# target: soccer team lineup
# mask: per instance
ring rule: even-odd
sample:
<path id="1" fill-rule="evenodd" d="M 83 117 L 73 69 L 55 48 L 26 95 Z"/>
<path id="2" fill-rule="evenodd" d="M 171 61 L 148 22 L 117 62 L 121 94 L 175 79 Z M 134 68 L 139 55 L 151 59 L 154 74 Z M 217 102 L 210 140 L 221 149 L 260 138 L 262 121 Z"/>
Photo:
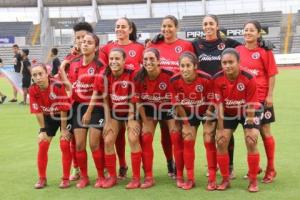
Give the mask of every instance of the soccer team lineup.
<path id="1" fill-rule="evenodd" d="M 240 124 L 244 135 L 244 145 L 247 150 L 245 157 L 248 169 L 244 174 L 248 185 L 246 189 L 250 192 L 258 192 L 260 184 L 271 184 L 276 178 L 275 157 L 275 138 L 272 134 L 271 125 L 275 120 L 275 113 L 273 107 L 273 92 L 278 71 L 272 50 L 273 44 L 261 36 L 262 27 L 259 21 L 254 20 L 246 21 L 243 28 L 244 44 L 220 34 L 218 17 L 214 15 L 206 15 L 201 23 L 205 35 L 190 41 L 177 38 L 178 22 L 176 17 L 167 14 L 161 22 L 161 32 L 152 39 L 146 40 L 144 44 L 137 42 L 137 31 L 135 23 L 126 17 L 116 19 L 114 26 L 116 39 L 100 47 L 99 37 L 93 32 L 93 28 L 88 22 L 79 22 L 73 27 L 74 35 L 74 46 L 66 56 L 55 73 L 49 73 L 45 64 L 37 62 L 24 65 L 28 69 L 28 73 L 23 73 L 22 83 L 25 95 L 29 94 L 29 110 L 36 118 L 36 128 L 38 132 L 36 167 L 38 179 L 33 188 L 40 189 L 55 186 L 47 184 L 47 166 L 54 164 L 48 158 L 48 152 L 51 142 L 55 135 L 59 140 L 59 147 L 51 145 L 61 150 L 61 174 L 57 174 L 57 185 L 63 189 L 71 187 L 83 189 L 90 185 L 95 188 L 109 189 L 117 185 L 119 181 L 127 181 L 125 189 L 146 189 L 159 186 L 160 182 L 156 181 L 153 142 L 154 137 L 160 137 L 165 160 L 166 172 L 170 180 L 169 186 L 184 190 L 191 190 L 199 187 L 211 191 L 224 191 L 229 189 L 235 176 L 234 159 L 234 132 Z M 206 185 L 197 186 L 195 178 L 195 167 L 199 167 L 195 161 L 195 142 L 197 137 L 203 137 L 203 146 L 206 163 Z M 88 171 L 88 150 L 94 165 L 89 166 L 98 173 L 95 177 L 90 177 Z M 264 149 L 258 150 L 258 140 L 262 140 Z M 130 150 L 130 156 L 126 158 L 125 149 L 127 145 Z M 265 166 L 259 162 L 263 158 L 267 161 Z M 260 182 L 257 177 L 261 172 L 263 177 Z M 125 179 L 130 171 L 132 176 Z M 29 53 L 23 50 L 22 54 Z M 26 96 L 23 103 L 26 104 Z M 129 159 L 131 164 L 127 165 Z"/>

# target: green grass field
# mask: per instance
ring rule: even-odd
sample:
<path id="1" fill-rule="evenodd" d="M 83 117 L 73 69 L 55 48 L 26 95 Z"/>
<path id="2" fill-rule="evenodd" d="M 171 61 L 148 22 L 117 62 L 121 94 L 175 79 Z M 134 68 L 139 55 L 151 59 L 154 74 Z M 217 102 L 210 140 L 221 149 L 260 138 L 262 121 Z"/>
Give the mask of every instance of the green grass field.
<path id="1" fill-rule="evenodd" d="M 112 199 L 195 199 L 231 199 L 229 200 L 241 199 L 245 200 L 250 199 L 282 199 L 295 200 L 300 198 L 300 174 L 300 152 L 299 148 L 300 140 L 299 129 L 300 131 L 300 113 L 299 115 L 300 107 L 299 101 L 300 97 L 299 89 L 300 83 L 300 70 L 281 70 L 276 83 L 275 100 L 275 108 L 277 120 L 272 129 L 276 139 L 276 164 L 278 175 L 275 182 L 268 185 L 260 184 L 260 192 L 255 194 L 251 194 L 247 192 L 247 188 L 248 182 L 242 178 L 247 171 L 246 154 L 246 149 L 243 139 L 243 135 L 240 128 L 235 134 L 236 141 L 235 154 L 235 170 L 238 178 L 232 182 L 232 188 L 224 192 L 215 191 L 210 193 L 205 190 L 207 180 L 205 176 L 205 155 L 202 138 L 201 136 L 202 132 L 200 127 L 196 147 L 196 187 L 190 191 L 185 191 L 176 188 L 174 181 L 167 177 L 166 164 L 162 149 L 160 143 L 160 136 L 158 130 L 155 139 L 154 172 L 156 183 L 155 187 L 147 190 L 126 190 L 125 186 L 129 179 L 122 181 L 115 187 L 107 190 L 101 189 L 95 189 L 91 186 L 81 190 L 75 189 L 75 183 L 73 183 L 71 188 L 64 190 L 58 188 L 61 174 L 60 153 L 58 142 L 58 136 L 54 139 L 49 151 L 48 174 L 48 187 L 42 190 L 34 190 L 33 186 L 37 179 L 36 159 L 37 145 L 37 134 L 38 128 L 34 116 L 30 115 L 28 106 L 22 106 L 11 103 L 6 103 L 0 106 L 0 200 L 7 199 L 101 199 L 107 200 Z M 0 78 L 0 91 L 8 95 L 10 100 L 12 94 L 11 87 L 4 78 Z M 93 186 L 96 176 L 96 172 L 90 155 L 89 157 L 89 175 Z M 264 169 L 266 161 L 261 138 L 259 142 L 259 147 L 261 154 L 261 165 Z M 128 165 L 130 166 L 129 150 L 127 146 L 127 157 Z M 259 175 L 260 181 L 263 175 Z"/>

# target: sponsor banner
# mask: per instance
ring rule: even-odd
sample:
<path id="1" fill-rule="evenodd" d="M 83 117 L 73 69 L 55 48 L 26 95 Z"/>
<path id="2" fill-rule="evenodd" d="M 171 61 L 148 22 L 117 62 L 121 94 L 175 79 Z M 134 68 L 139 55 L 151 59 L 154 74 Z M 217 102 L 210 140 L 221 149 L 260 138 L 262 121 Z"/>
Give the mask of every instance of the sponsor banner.
<path id="1" fill-rule="evenodd" d="M 81 18 L 50 18 L 50 22 L 51 26 L 54 26 L 56 30 L 57 29 L 72 29 L 74 25 L 80 22 L 82 22 L 86 19 L 83 17 L 79 17 Z"/>
<path id="2" fill-rule="evenodd" d="M 14 36 L 0 36 L 0 44 L 14 44 L 15 40 Z"/>
<path id="3" fill-rule="evenodd" d="M 14 72 L 14 67 L 12 66 L 2 66 L 4 67 L 0 67 L 0 73 L 9 80 L 9 81 L 18 91 L 19 92 L 22 94 L 23 94 L 22 85 L 22 75 L 19 73 Z"/>
<path id="4" fill-rule="evenodd" d="M 296 64 L 300 64 L 300 54 L 298 53 L 296 54 L 275 54 L 275 60 L 277 65 L 285 65 Z"/>
<path id="5" fill-rule="evenodd" d="M 235 29 L 222 29 L 220 30 L 222 35 L 229 36 L 243 36 L 243 28 L 237 28 Z M 204 37 L 205 35 L 205 33 L 201 30 L 202 31 L 196 30 L 192 31 L 186 31 L 185 34 L 186 38 L 190 38 L 191 39 L 199 37 Z M 269 32 L 269 27 L 262 27 L 262 33 L 263 35 L 267 35 Z"/>

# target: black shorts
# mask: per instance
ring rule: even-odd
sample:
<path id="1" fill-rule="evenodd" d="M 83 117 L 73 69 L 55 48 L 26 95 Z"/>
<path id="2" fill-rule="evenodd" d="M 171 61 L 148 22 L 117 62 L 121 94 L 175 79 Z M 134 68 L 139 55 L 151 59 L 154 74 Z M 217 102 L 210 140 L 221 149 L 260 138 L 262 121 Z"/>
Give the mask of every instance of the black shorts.
<path id="1" fill-rule="evenodd" d="M 88 105 L 89 104 L 83 103 L 79 103 L 75 102 L 72 107 L 73 114 L 72 117 L 72 129 L 83 128 L 87 129 L 90 128 L 96 128 L 100 130 L 102 130 L 104 126 L 104 110 L 103 108 L 99 106 L 95 106 L 92 112 L 91 116 L 91 120 L 88 126 L 84 126 L 82 123 L 82 118 L 86 111 L 87 111 Z"/>
<path id="2" fill-rule="evenodd" d="M 53 137 L 55 136 L 57 131 L 61 126 L 61 120 L 60 115 L 56 115 L 52 116 L 53 115 L 44 115 L 44 121 L 46 132 L 49 137 Z M 72 131 L 71 120 L 68 120 L 67 123 L 67 128 L 70 132 Z"/>
<path id="3" fill-rule="evenodd" d="M 148 105 L 143 105 L 143 108 L 144 106 L 146 116 L 149 117 L 153 118 L 155 120 L 169 120 L 174 118 L 174 110 L 173 108 L 169 108 L 171 109 L 167 111 L 162 111 L 158 109 L 155 107 Z"/>
<path id="4" fill-rule="evenodd" d="M 269 123 L 275 122 L 275 117 L 274 108 L 273 106 L 271 107 L 264 107 L 263 109 L 263 113 L 262 117 L 261 122 L 262 125 L 267 124 L 271 124 Z"/>
<path id="5" fill-rule="evenodd" d="M 255 114 L 255 118 L 254 123 L 250 125 L 245 123 L 245 118 L 246 117 L 242 116 L 239 118 L 238 119 L 235 115 L 234 117 L 228 116 L 225 115 L 224 118 L 223 122 L 224 126 L 224 129 L 230 129 L 235 130 L 237 127 L 239 123 L 241 123 L 244 129 L 251 129 L 253 128 L 260 129 L 261 121 L 261 114 L 262 113 L 258 112 L 256 113 Z"/>
<path id="6" fill-rule="evenodd" d="M 29 77 L 23 76 L 22 81 L 22 88 L 29 88 L 31 84 L 31 77 Z"/>

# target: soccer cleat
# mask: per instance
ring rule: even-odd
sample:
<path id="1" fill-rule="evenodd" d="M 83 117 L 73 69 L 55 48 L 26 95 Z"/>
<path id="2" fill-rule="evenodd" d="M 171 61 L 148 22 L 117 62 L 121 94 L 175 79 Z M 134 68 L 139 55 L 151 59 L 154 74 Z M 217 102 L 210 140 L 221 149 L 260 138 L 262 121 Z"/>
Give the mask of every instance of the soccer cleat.
<path id="1" fill-rule="evenodd" d="M 140 179 L 136 178 L 134 178 L 126 185 L 126 189 L 135 189 L 140 187 L 141 183 L 140 184 Z"/>
<path id="2" fill-rule="evenodd" d="M 116 185 L 117 183 L 117 177 L 109 177 L 106 179 L 105 180 L 102 187 L 106 189 L 110 188 Z"/>
<path id="3" fill-rule="evenodd" d="M 227 178 L 223 178 L 223 179 L 220 185 L 217 186 L 217 190 L 222 191 L 226 190 L 226 189 L 230 188 L 230 178 L 229 177 Z"/>
<path id="4" fill-rule="evenodd" d="M 123 180 L 127 177 L 127 173 L 128 167 L 127 166 L 125 167 L 120 167 L 119 170 L 118 179 Z"/>
<path id="5" fill-rule="evenodd" d="M 182 189 L 187 190 L 189 190 L 193 188 L 194 186 L 195 188 L 195 184 L 194 180 L 189 180 L 183 184 Z"/>
<path id="6" fill-rule="evenodd" d="M 263 179 L 262 182 L 266 184 L 268 183 L 272 183 L 273 182 L 275 177 L 276 177 L 277 173 L 275 170 L 267 170 Z"/>
<path id="7" fill-rule="evenodd" d="M 208 181 L 207 187 L 206 190 L 209 191 L 213 191 L 217 189 L 217 186 L 215 181 Z"/>
<path id="8" fill-rule="evenodd" d="M 262 168 L 259 168 L 258 175 L 262 173 Z M 248 175 L 249 177 L 248 172 L 244 177 L 244 179 L 248 179 Z"/>
<path id="9" fill-rule="evenodd" d="M 102 178 L 97 178 L 96 182 L 94 186 L 96 188 L 102 188 L 105 181 L 105 178 L 101 177 Z"/>
<path id="10" fill-rule="evenodd" d="M 170 160 L 168 161 L 167 162 L 168 176 L 172 178 L 175 178 L 176 180 L 176 169 L 175 164 L 173 160 Z"/>
<path id="11" fill-rule="evenodd" d="M 0 104 L 4 103 L 7 97 L 8 96 L 3 96 L 2 95 Z"/>
<path id="12" fill-rule="evenodd" d="M 69 178 L 70 181 L 75 181 L 79 180 L 80 176 L 80 172 L 79 168 L 73 168 L 71 174 Z"/>
<path id="13" fill-rule="evenodd" d="M 64 189 L 70 187 L 70 180 L 66 179 L 62 179 L 59 185 L 59 188 Z"/>
<path id="14" fill-rule="evenodd" d="M 146 177 L 144 181 L 145 182 L 141 184 L 140 188 L 142 189 L 146 189 L 151 187 L 154 186 L 154 181 L 153 177 Z"/>
<path id="15" fill-rule="evenodd" d="M 82 189 L 89 185 L 90 184 L 89 179 L 88 177 L 81 177 L 77 184 L 76 183 L 76 187 L 79 189 Z"/>
<path id="16" fill-rule="evenodd" d="M 256 180 L 252 180 L 250 181 L 249 182 L 248 191 L 251 192 L 258 192 L 259 190 L 258 185 L 258 181 Z"/>
<path id="17" fill-rule="evenodd" d="M 178 188 L 182 188 L 184 184 L 184 181 L 182 177 L 178 177 L 176 180 L 176 184 Z"/>
<path id="18" fill-rule="evenodd" d="M 17 99 L 12 99 L 10 100 L 8 101 L 10 102 L 17 102 Z"/>
<path id="19" fill-rule="evenodd" d="M 41 189 L 45 187 L 46 185 L 47 187 L 47 179 L 45 178 L 39 178 L 39 179 L 35 185 L 35 187 L 34 185 L 35 189 Z"/>

